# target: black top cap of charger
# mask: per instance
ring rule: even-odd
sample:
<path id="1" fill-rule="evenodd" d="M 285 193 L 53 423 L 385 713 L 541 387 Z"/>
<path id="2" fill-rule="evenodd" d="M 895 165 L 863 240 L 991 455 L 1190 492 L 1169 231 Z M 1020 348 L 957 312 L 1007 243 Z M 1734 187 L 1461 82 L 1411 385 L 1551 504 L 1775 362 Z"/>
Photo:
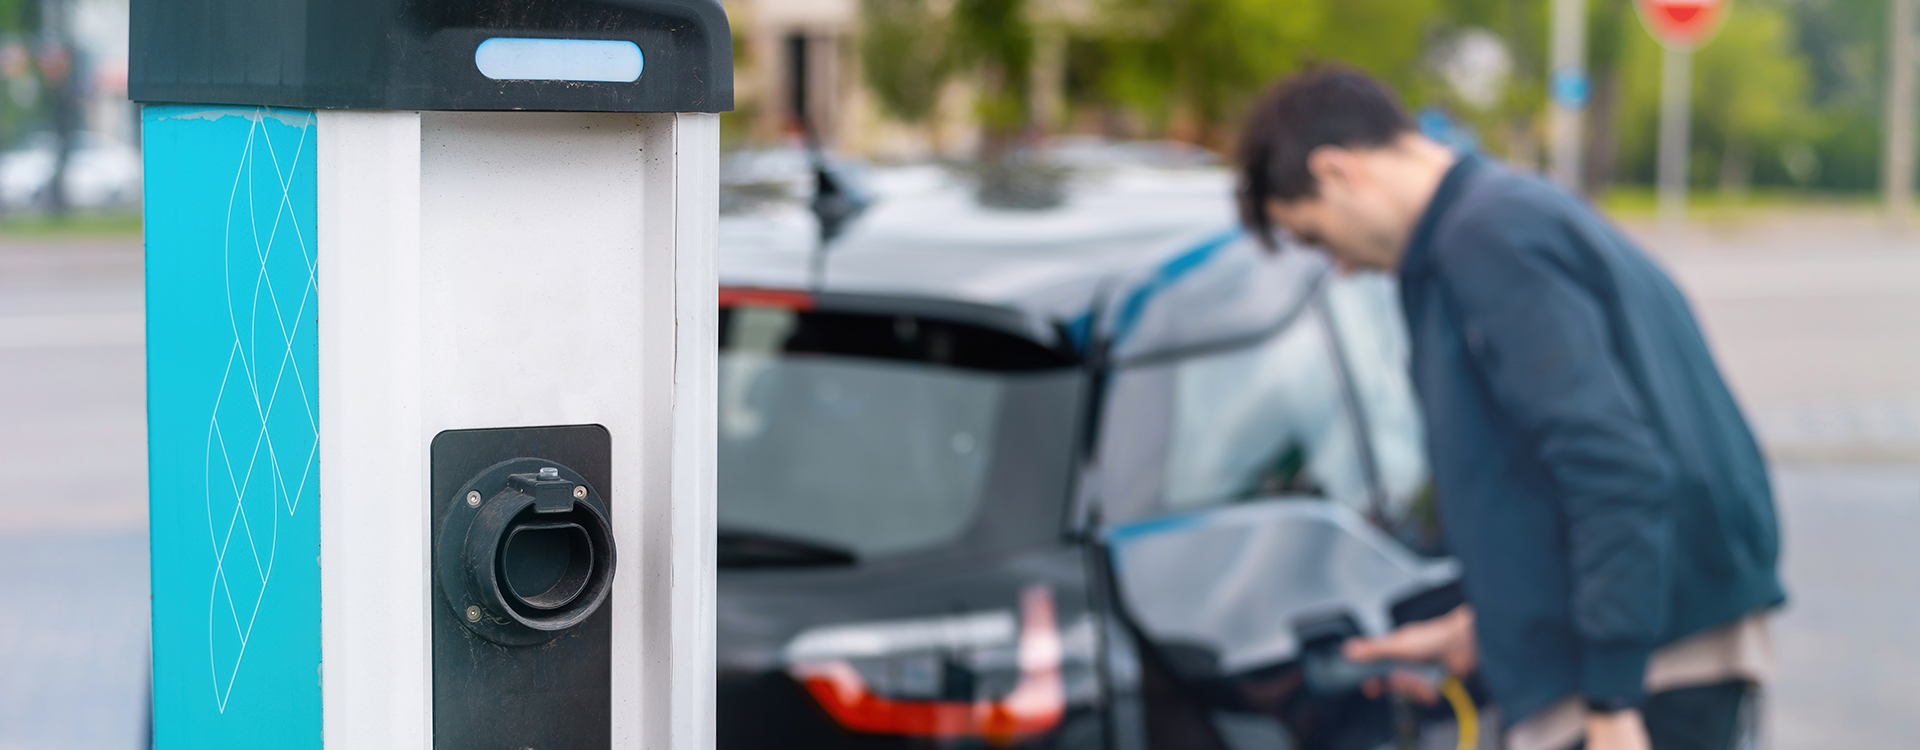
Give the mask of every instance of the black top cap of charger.
<path id="1" fill-rule="evenodd" d="M 262 105 L 317 109 L 645 112 L 721 112 L 733 109 L 732 45 L 728 21 L 719 0 L 132 0 L 129 98 L 139 102 Z"/>

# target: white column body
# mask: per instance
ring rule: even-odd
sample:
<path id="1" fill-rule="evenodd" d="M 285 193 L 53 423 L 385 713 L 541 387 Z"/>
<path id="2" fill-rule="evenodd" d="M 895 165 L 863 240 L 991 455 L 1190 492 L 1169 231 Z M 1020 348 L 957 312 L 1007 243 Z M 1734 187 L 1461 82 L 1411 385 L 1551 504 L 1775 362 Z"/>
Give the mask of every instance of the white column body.
<path id="1" fill-rule="evenodd" d="M 614 746 L 624 748 L 708 748 L 713 742 L 714 619 L 715 225 L 717 218 L 718 118 L 713 115 L 320 111 L 319 118 L 318 274 L 324 735 L 327 748 L 430 748 L 432 723 L 428 509 L 430 440 L 446 429 L 602 424 L 612 438 L 611 492 L 618 562 L 612 598 Z"/>

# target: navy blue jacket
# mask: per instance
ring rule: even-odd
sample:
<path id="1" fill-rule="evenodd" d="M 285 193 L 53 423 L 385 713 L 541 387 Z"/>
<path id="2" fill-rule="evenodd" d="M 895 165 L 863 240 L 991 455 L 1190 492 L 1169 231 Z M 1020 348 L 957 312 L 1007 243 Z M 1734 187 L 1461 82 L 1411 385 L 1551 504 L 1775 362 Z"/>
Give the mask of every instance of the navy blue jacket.
<path id="1" fill-rule="evenodd" d="M 1639 700 L 1649 654 L 1665 644 L 1782 603 L 1786 596 L 1777 576 L 1778 529 L 1764 460 L 1680 292 L 1658 266 L 1582 202 L 1549 184 L 1468 155 L 1449 171 L 1417 228 L 1399 271 L 1411 338 L 1413 378 L 1424 408 L 1439 516 L 1445 541 L 1463 564 L 1466 595 L 1476 612 L 1482 675 L 1514 721 L 1572 694 L 1601 699 Z"/>

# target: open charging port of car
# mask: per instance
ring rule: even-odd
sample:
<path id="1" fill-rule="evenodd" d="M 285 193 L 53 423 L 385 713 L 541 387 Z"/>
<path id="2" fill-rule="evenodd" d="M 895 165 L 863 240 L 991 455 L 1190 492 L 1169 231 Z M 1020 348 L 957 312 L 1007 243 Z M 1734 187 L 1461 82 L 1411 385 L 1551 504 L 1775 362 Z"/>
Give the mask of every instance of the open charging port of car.
<path id="1" fill-rule="evenodd" d="M 1297 622 L 1295 628 L 1301 647 L 1301 671 L 1308 689 L 1313 695 L 1332 696 L 1358 691 L 1368 680 L 1385 677 L 1396 672 L 1413 675 L 1437 689 L 1447 675 L 1439 665 L 1411 663 L 1389 660 L 1362 662 L 1353 661 L 1344 655 L 1342 647 L 1347 640 L 1363 634 L 1351 615 L 1343 613 L 1306 618 Z"/>

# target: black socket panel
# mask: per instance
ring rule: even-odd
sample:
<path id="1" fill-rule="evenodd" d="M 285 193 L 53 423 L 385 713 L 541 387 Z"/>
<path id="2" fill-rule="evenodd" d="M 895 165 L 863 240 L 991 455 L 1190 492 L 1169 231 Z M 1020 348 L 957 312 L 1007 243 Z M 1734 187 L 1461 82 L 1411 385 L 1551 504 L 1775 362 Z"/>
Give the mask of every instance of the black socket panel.
<path id="1" fill-rule="evenodd" d="M 601 425 L 445 431 L 431 443 L 431 543 L 434 729 L 435 749 L 568 750 L 611 746 L 611 578 L 616 556 L 611 533 L 610 436 Z"/>

